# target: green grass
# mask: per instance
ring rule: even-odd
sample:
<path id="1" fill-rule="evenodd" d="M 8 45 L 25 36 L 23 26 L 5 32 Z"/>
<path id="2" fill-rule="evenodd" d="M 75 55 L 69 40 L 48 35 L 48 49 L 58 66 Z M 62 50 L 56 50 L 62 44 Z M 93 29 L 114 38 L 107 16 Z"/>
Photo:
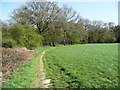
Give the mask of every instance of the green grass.
<path id="1" fill-rule="evenodd" d="M 47 78 L 51 79 L 51 84 L 53 84 L 49 87 L 60 88 L 116 88 L 118 85 L 118 44 L 81 44 L 79 45 L 60 46 L 58 47 L 43 47 L 39 48 L 39 50 L 44 51 L 48 50 L 45 54 L 43 60 L 44 60 L 44 64 L 46 75 L 47 73 Z M 39 73 L 38 71 L 37 62 L 39 62 L 39 57 L 40 59 L 41 51 L 34 56 L 35 57 L 25 64 L 21 65 L 19 72 L 17 72 L 8 77 L 9 79 L 10 80 L 1 87 L 4 88 L 30 88 L 34 87 L 35 89 L 35 78 L 36 78 L 35 74 Z M 42 76 L 38 76 L 38 78 L 40 77 Z"/>
<path id="2" fill-rule="evenodd" d="M 54 49 L 52 48 L 57 48 L 55 47 L 49 46 L 46 46 L 38 48 L 38 50 L 44 51 Z"/>
<path id="3" fill-rule="evenodd" d="M 20 65 L 19 69 L 20 68 L 18 72 L 15 73 L 8 76 L 7 75 L 7 79 L 10 80 L 4 84 L 3 84 L 2 88 L 38 88 L 42 87 L 41 85 L 37 86 L 34 84 L 36 84 L 35 79 L 37 78 L 35 77 L 40 78 L 42 77 L 39 75 L 37 76 L 35 75 L 41 73 L 37 71 L 40 69 L 38 69 L 40 57 L 41 53 L 46 50 L 49 50 L 54 47 L 50 47 L 49 46 L 45 47 L 42 47 L 38 49 L 34 49 L 37 51 L 42 50 L 36 54 L 33 58 L 24 64 Z"/>
<path id="4" fill-rule="evenodd" d="M 118 87 L 118 44 L 82 44 L 80 45 L 76 45 L 64 46 L 56 47 L 55 49 L 51 50 L 48 51 L 44 56 L 44 61 L 47 78 L 50 78 L 51 80 L 51 87 L 58 88 L 114 88 Z"/>
<path id="5" fill-rule="evenodd" d="M 38 52 L 34 57 L 33 59 L 29 60 L 30 61 L 20 66 L 20 68 L 19 72 L 17 72 L 8 77 L 9 81 L 2 86 L 2 88 L 30 88 L 34 87 L 34 83 L 33 82 L 35 78 L 36 68 L 36 60 L 40 58 L 39 57 L 41 53 L 42 52 Z"/>

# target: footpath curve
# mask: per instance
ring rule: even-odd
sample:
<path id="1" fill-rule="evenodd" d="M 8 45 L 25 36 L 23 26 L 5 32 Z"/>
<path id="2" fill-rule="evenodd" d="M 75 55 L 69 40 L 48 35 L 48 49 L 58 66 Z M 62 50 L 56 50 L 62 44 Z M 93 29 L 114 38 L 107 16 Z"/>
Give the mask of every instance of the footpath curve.
<path id="1" fill-rule="evenodd" d="M 37 72 L 35 80 L 35 86 L 34 87 L 47 88 L 49 88 L 50 83 L 51 79 L 46 79 L 46 75 L 44 71 L 44 64 L 42 58 L 43 60 L 43 57 L 47 51 L 49 51 L 54 49 L 56 48 L 54 48 L 47 50 L 43 51 L 41 55 L 40 56 L 39 63 L 36 63 L 37 67 L 36 65 L 37 69 Z"/>

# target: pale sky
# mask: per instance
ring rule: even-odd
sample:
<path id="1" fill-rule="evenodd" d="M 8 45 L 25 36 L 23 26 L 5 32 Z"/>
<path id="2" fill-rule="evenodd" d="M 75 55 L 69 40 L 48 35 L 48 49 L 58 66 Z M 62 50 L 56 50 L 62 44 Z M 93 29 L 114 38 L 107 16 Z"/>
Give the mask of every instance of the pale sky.
<path id="1" fill-rule="evenodd" d="M 58 4 L 60 7 L 64 4 L 66 4 L 73 7 L 73 9 L 77 11 L 80 15 L 81 16 L 84 18 L 87 18 L 91 20 L 91 21 L 94 20 L 100 20 L 104 22 L 114 22 L 117 26 L 118 22 L 118 2 L 114 1 L 115 2 L 110 1 L 112 2 L 105 1 L 107 2 L 58 2 Z M 10 18 L 10 14 L 12 10 L 13 11 L 15 8 L 19 8 L 22 5 L 26 3 L 24 2 L 0 2 L 0 8 L 2 7 L 2 9 L 0 9 L 0 14 L 1 12 L 0 17 L 0 19 L 4 21 L 7 20 L 11 19 Z"/>

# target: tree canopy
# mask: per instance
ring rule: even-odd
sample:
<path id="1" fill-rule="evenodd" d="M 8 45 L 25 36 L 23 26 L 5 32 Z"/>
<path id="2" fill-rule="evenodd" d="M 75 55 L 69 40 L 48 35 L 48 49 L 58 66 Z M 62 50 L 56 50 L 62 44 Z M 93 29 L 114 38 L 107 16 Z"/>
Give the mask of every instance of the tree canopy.
<path id="1" fill-rule="evenodd" d="M 119 42 L 119 28 L 120 26 L 115 26 L 113 22 L 104 23 L 104 22 L 96 20 L 92 21 L 86 18 L 85 19 L 80 16 L 72 7 L 65 5 L 62 6 L 64 7 L 59 7 L 56 2 L 52 2 L 46 1 L 48 2 L 28 2 L 24 5 L 19 8 L 16 9 L 12 12 L 11 19 L 13 23 L 9 22 L 9 24 L 7 24 L 1 21 L 2 25 L 3 37 L 3 42 L 2 46 L 7 47 L 18 46 L 24 46 L 28 48 L 34 47 L 38 47 L 41 45 L 48 45 L 55 46 L 60 44 L 64 44 L 64 45 L 68 44 L 93 43 L 106 43 Z"/>

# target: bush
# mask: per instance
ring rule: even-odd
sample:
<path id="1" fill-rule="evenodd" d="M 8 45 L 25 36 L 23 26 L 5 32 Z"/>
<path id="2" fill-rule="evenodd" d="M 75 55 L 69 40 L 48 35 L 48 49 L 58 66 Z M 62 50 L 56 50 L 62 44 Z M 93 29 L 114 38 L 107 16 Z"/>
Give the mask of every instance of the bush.
<path id="1" fill-rule="evenodd" d="M 39 47 L 41 45 L 42 41 L 42 36 L 38 34 L 35 30 L 35 28 L 29 25 L 13 24 L 15 25 L 11 26 L 9 30 L 12 36 L 13 39 L 14 37 L 14 39 L 17 44 L 17 46 L 19 46 L 26 47 L 30 49 L 35 47 Z"/>
<path id="2" fill-rule="evenodd" d="M 25 47 L 26 47 L 30 49 L 34 47 L 38 47 L 41 46 L 42 42 L 42 36 L 40 35 L 36 32 L 35 33 L 35 29 L 32 27 L 27 25 L 25 26 L 26 30 L 24 32 L 25 34 L 24 39 L 24 43 Z"/>
<path id="3" fill-rule="evenodd" d="M 15 25 L 11 26 L 9 30 L 12 36 L 12 39 L 13 37 L 16 42 L 18 46 L 24 46 L 24 42 L 23 44 L 24 38 L 24 33 L 25 35 L 24 30 L 24 29 L 23 25 L 17 24 L 13 24 Z"/>
<path id="4" fill-rule="evenodd" d="M 13 39 L 9 38 L 4 38 L 2 41 L 2 47 L 11 48 L 15 46 L 16 44 L 16 43 Z"/>
<path id="5" fill-rule="evenodd" d="M 42 42 L 42 36 L 40 35 L 36 32 L 34 27 L 28 25 L 24 25 L 24 46 L 30 49 L 34 47 L 37 47 L 41 46 Z"/>
<path id="6" fill-rule="evenodd" d="M 111 37 L 111 42 L 116 42 L 116 38 L 115 37 Z"/>

